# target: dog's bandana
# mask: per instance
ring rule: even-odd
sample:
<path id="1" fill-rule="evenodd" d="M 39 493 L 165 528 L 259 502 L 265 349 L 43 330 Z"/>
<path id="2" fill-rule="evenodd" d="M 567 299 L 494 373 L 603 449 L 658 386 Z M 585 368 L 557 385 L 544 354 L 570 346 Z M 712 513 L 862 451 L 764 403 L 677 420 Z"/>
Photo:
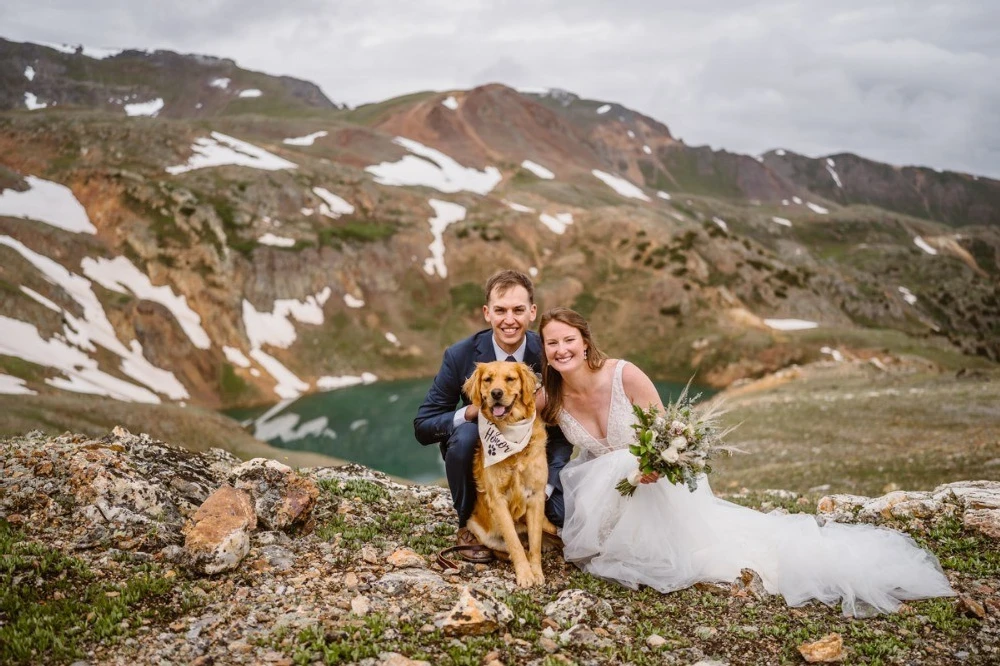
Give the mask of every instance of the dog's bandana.
<path id="1" fill-rule="evenodd" d="M 504 427 L 502 430 L 485 418 L 481 411 L 478 418 L 479 435 L 484 447 L 484 466 L 489 466 L 501 461 L 512 455 L 525 449 L 530 439 L 535 416 Z"/>

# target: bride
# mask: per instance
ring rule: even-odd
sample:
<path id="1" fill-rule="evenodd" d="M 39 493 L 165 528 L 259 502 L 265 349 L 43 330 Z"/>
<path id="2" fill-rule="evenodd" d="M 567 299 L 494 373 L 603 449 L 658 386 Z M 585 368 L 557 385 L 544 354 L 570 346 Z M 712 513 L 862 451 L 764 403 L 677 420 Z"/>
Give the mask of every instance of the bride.
<path id="1" fill-rule="evenodd" d="M 562 534 L 565 558 L 591 574 L 635 588 L 641 583 L 663 592 L 679 590 L 699 581 L 732 582 L 744 567 L 758 572 L 768 592 L 781 594 L 794 607 L 815 599 L 832 606 L 840 601 L 844 615 L 859 617 L 896 610 L 903 600 L 955 595 L 933 554 L 917 546 L 909 536 L 892 530 L 866 525 L 818 524 L 811 515 L 769 515 L 716 498 L 702 475 L 695 491 L 646 474 L 632 497 L 622 497 L 614 486 L 638 466 L 627 445 L 635 441 L 633 406 L 664 408 L 652 382 L 639 368 L 623 360 L 609 359 L 597 348 L 585 318 L 568 308 L 555 308 L 542 315 L 540 327 L 544 350 L 542 363 L 545 404 L 540 413 L 547 423 L 556 423 L 581 454 L 560 473 L 565 495 L 566 516 Z"/>

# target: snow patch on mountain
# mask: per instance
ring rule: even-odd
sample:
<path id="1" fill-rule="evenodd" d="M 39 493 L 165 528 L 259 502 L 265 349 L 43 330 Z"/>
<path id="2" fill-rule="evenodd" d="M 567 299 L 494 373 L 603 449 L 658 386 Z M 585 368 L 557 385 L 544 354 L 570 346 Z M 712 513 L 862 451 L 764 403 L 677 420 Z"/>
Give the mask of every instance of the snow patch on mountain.
<path id="1" fill-rule="evenodd" d="M 164 101 L 161 97 L 146 102 L 127 104 L 123 107 L 126 113 L 129 117 L 142 116 L 155 117 L 164 105 Z"/>
<path id="2" fill-rule="evenodd" d="M 555 215 L 544 213 L 539 218 L 542 223 L 553 232 L 559 234 L 563 234 L 568 226 L 574 222 L 573 217 L 571 213 L 559 213 Z"/>
<path id="3" fill-rule="evenodd" d="M 373 175 L 377 183 L 392 186 L 424 186 L 433 188 L 446 193 L 455 193 L 461 191 L 468 191 L 483 195 L 488 194 L 502 179 L 502 175 L 496 167 L 488 166 L 482 171 L 469 167 L 465 167 L 449 156 L 439 151 L 404 137 L 395 137 L 394 142 L 412 153 L 395 162 L 384 162 L 366 167 L 365 171 Z"/>
<path id="4" fill-rule="evenodd" d="M 764 323 L 771 328 L 784 331 L 789 331 L 813 329 L 818 327 L 817 323 L 812 321 L 797 319 L 765 319 Z"/>
<path id="5" fill-rule="evenodd" d="M 629 198 L 636 198 L 647 202 L 651 200 L 640 188 L 623 178 L 594 169 L 592 174 L 613 189 L 622 196 Z"/>
<path id="6" fill-rule="evenodd" d="M 352 214 L 355 210 L 354 206 L 341 197 L 321 187 L 313 187 L 312 191 L 323 200 L 319 207 L 319 212 L 323 215 L 331 218 L 336 219 L 346 214 Z"/>
<path id="7" fill-rule="evenodd" d="M 96 229 L 90 221 L 86 211 L 69 188 L 63 185 L 32 176 L 26 176 L 29 190 L 22 192 L 7 190 L 0 193 L 0 216 L 15 217 L 36 220 L 64 230 L 79 233 L 96 234 Z"/>
<path id="8" fill-rule="evenodd" d="M 193 154 L 186 164 L 167 167 L 166 171 L 172 175 L 176 175 L 197 169 L 230 165 L 244 166 L 264 170 L 294 169 L 298 166 L 250 143 L 213 131 L 210 137 L 197 138 L 192 146 Z"/>
<path id="9" fill-rule="evenodd" d="M 32 250 L 19 241 L 8 236 L 0 236 L 0 244 L 16 251 L 44 275 L 47 280 L 59 287 L 80 306 L 83 312 L 82 319 L 62 308 L 63 332 L 55 341 L 78 348 L 83 356 L 89 359 L 83 352 L 95 352 L 98 345 L 120 357 L 122 373 L 174 400 L 189 398 L 188 392 L 171 372 L 153 366 L 144 356 L 139 342 L 134 340 L 127 346 L 120 341 L 102 305 L 94 293 L 89 280 L 68 270 L 57 262 Z M 132 399 L 147 402 L 160 402 L 156 396 L 123 381 L 129 390 L 118 384 L 111 398 L 120 395 L 132 396 L 119 399 Z M 93 385 L 93 381 L 84 377 L 77 380 L 72 373 L 74 365 L 58 366 L 45 362 L 45 356 L 40 356 L 42 360 L 33 362 L 61 369 L 68 377 L 68 390 L 79 390 L 80 386 Z M 10 340 L 12 346 L 21 343 L 29 345 L 23 352 L 37 351 L 39 343 L 49 344 L 39 340 Z M 97 373 L 97 361 L 88 367 Z M 29 360 L 23 353 L 11 354 Z"/>
<path id="10" fill-rule="evenodd" d="M 458 204 L 430 198 L 429 203 L 435 212 L 435 216 L 430 218 L 429 222 L 433 240 L 428 247 L 431 252 L 431 257 L 425 259 L 423 269 L 429 275 L 436 274 L 443 278 L 447 277 L 448 271 L 444 259 L 445 249 L 443 234 L 446 228 L 452 224 L 464 219 L 466 215 L 466 208 Z"/>
<path id="11" fill-rule="evenodd" d="M 266 344 L 278 348 L 287 348 L 298 338 L 292 319 L 305 324 L 321 325 L 324 320 L 322 307 L 333 291 L 327 286 L 318 294 L 307 296 L 304 300 L 290 299 L 276 299 L 270 311 L 258 311 L 247 299 L 243 299 L 242 312 L 245 331 L 252 347 L 259 348 Z"/>
<path id="12" fill-rule="evenodd" d="M 538 177 L 544 179 L 554 179 L 555 175 L 552 171 L 537 163 L 530 160 L 525 160 L 521 163 L 521 167 L 526 169 Z"/>
<path id="13" fill-rule="evenodd" d="M 39 102 L 37 96 L 30 92 L 24 92 L 24 102 L 27 109 L 31 111 L 47 108 L 48 104 Z"/>
<path id="14" fill-rule="evenodd" d="M 298 397 L 305 391 L 309 389 L 309 384 L 299 378 L 276 359 L 259 348 L 255 348 L 250 351 L 250 356 L 270 374 L 277 382 L 274 390 L 276 395 L 283 399 L 292 399 Z"/>
<path id="15" fill-rule="evenodd" d="M 104 396 L 123 401 L 155 404 L 161 402 L 157 395 L 146 389 L 108 374 L 99 369 L 97 361 L 61 337 L 43 339 L 37 328 L 31 324 L 0 315 L 0 354 L 12 356 L 27 362 L 59 371 L 64 377 L 46 378 L 44 383 L 62 390 Z"/>
<path id="16" fill-rule="evenodd" d="M 534 213 L 535 209 L 527 206 L 506 200 L 502 200 L 502 203 L 506 204 L 510 208 L 518 212 L 525 213 Z"/>
<path id="17" fill-rule="evenodd" d="M 918 236 L 914 238 L 914 244 L 918 246 L 923 251 L 930 255 L 938 255 L 938 250 L 933 247 L 926 242 L 922 237 Z"/>
<path id="18" fill-rule="evenodd" d="M 169 285 L 153 286 L 149 278 L 124 256 L 120 256 L 113 259 L 97 258 L 84 258 L 81 264 L 84 275 L 112 291 L 125 294 L 130 292 L 138 298 L 161 304 L 175 317 L 182 329 L 194 345 L 201 350 L 211 348 L 211 342 L 207 333 L 201 325 L 201 318 L 187 303 L 186 296 L 176 294 Z"/>
<path id="19" fill-rule="evenodd" d="M 349 293 L 345 293 L 343 297 L 344 302 L 347 307 L 354 309 L 361 308 L 365 306 L 365 301 L 362 299 L 356 297 Z"/>
<path id="20" fill-rule="evenodd" d="M 66 54 L 73 55 L 79 51 L 84 56 L 94 59 L 104 59 L 116 56 L 124 51 L 124 49 L 118 48 L 96 47 L 89 47 L 82 45 L 75 45 L 62 43 L 36 42 L 37 44 L 51 48 Z"/>
<path id="21" fill-rule="evenodd" d="M 58 313 L 62 313 L 62 308 L 49 299 L 40 294 L 32 289 L 22 285 L 20 286 L 20 290 L 38 303 L 50 310 Z"/>
<path id="22" fill-rule="evenodd" d="M 837 172 L 835 169 L 835 161 L 831 158 L 826 158 L 825 165 L 826 169 L 831 176 L 834 181 L 839 188 L 843 189 L 843 185 Z"/>
<path id="23" fill-rule="evenodd" d="M 278 236 L 268 232 L 257 239 L 257 242 L 264 245 L 285 248 L 292 247 L 296 244 L 296 239 Z"/>
<path id="24" fill-rule="evenodd" d="M 0 394 L 11 395 L 36 395 L 37 393 L 26 386 L 23 379 L 4 374 L 0 374 Z"/>
<path id="25" fill-rule="evenodd" d="M 240 349 L 229 346 L 223 346 L 222 349 L 227 360 L 231 363 L 239 367 L 248 368 L 251 366 L 251 362 Z"/>
<path id="26" fill-rule="evenodd" d="M 318 131 L 305 136 L 290 138 L 284 138 L 283 143 L 287 145 L 304 146 L 308 146 L 313 145 L 316 139 L 324 137 L 328 135 L 328 131 Z"/>

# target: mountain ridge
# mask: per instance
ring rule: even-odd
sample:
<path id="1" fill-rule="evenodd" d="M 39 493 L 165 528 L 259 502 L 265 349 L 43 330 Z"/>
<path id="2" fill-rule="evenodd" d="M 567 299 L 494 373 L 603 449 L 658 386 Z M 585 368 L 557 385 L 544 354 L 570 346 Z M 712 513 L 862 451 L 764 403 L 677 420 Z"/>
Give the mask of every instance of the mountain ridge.
<path id="1" fill-rule="evenodd" d="M 496 267 L 513 266 L 535 275 L 539 306 L 570 305 L 592 318 L 604 344 L 662 377 L 686 380 L 693 373 L 718 386 L 822 357 L 821 348 L 884 349 L 901 356 L 915 353 L 951 369 L 1000 360 L 1000 267 L 1000 182 L 920 169 L 907 171 L 839 156 L 812 160 L 783 150 L 755 157 L 684 145 L 663 123 L 618 105 L 579 98 L 571 93 L 523 94 L 497 83 L 465 91 L 418 93 L 348 110 L 298 97 L 274 77 L 241 71 L 223 89 L 213 86 L 220 63 L 179 56 L 160 110 L 129 118 L 120 104 L 28 110 L 25 106 L 0 112 L 0 208 L 0 237 L 9 239 L 0 250 L 0 316 L 36 327 L 39 345 L 65 344 L 91 355 L 106 382 L 139 376 L 135 363 L 171 372 L 192 401 L 210 407 L 267 402 L 369 376 L 396 378 L 432 375 L 441 348 L 480 327 L 481 282 Z M 28 176 L 62 187 L 92 221 L 94 233 L 73 232 L 8 203 L 32 194 Z M 60 370 L 9 348 L 0 350 L 0 370 L 33 391 L 52 391 L 74 366 Z M 0 79 L 21 78 L 6 103 L 49 75 L 46 65 L 28 80 L 25 60 L 0 59 Z M 74 345 L 97 301 L 107 320 L 97 352 Z M 90 279 L 92 296 L 58 287 L 37 256 L 56 262 L 67 285 Z M 137 95 L 120 66 L 96 87 Z M 99 283 L 89 276 L 112 266 L 129 273 Z M 188 331 L 197 316 L 209 347 L 199 347 Z M 67 67 L 85 56 L 39 50 Z M 798 319 L 816 326 L 792 333 L 783 322 Z M 148 86 L 137 104 L 162 93 Z M 153 302 L 154 288 L 170 291 Z"/>

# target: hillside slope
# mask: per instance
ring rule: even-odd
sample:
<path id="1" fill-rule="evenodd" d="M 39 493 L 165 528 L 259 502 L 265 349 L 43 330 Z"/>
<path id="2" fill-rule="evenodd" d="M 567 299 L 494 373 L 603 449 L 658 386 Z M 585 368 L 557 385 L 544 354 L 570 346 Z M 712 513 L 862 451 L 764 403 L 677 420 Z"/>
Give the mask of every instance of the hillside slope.
<path id="1" fill-rule="evenodd" d="M 602 344 L 664 378 L 689 379 L 719 386 L 825 356 L 886 351 L 899 357 L 918 356 L 943 368 L 988 366 L 1000 360 L 1000 230 L 996 180 L 866 163 L 848 155 L 812 160 L 789 153 L 752 157 L 685 145 L 662 123 L 615 104 L 581 99 L 568 93 L 524 94 L 500 85 L 440 93 L 421 93 L 355 109 L 338 109 L 312 85 L 241 70 L 228 61 L 176 54 L 127 52 L 100 60 L 36 45 L 0 42 L 7 95 L 0 114 L 0 392 L 85 392 L 142 402 L 187 401 L 210 407 L 266 403 L 337 385 L 433 374 L 445 345 L 481 327 L 482 282 L 497 267 L 512 266 L 535 275 L 539 308 L 568 304 L 592 318 Z M 118 102 L 134 95 L 137 102 L 164 99 L 163 106 L 129 117 Z M 30 109 L 22 97 L 30 87 L 42 104 L 50 84 L 53 106 Z"/>

